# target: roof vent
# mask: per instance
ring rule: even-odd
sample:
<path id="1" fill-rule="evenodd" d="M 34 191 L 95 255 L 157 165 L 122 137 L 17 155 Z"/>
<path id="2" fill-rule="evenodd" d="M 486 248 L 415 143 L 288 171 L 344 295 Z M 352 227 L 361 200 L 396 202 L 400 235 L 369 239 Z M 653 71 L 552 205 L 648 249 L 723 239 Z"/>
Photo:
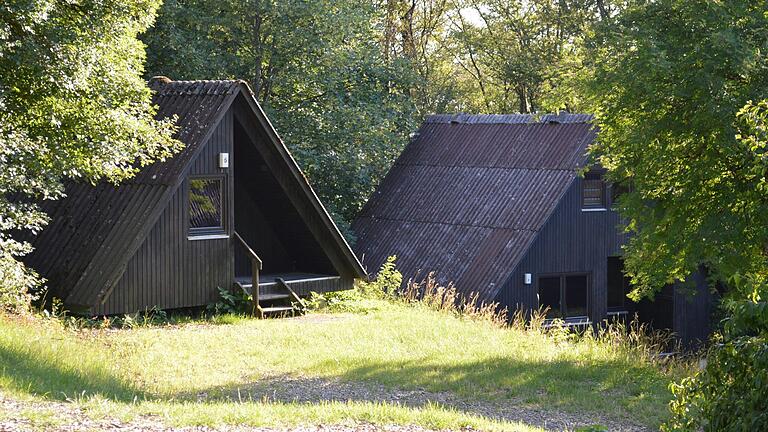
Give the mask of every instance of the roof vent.
<path id="1" fill-rule="evenodd" d="M 153 77 L 149 79 L 148 83 L 150 88 L 156 89 L 160 86 L 164 84 L 168 84 L 172 82 L 173 81 L 169 78 L 165 76 L 153 76 Z"/>

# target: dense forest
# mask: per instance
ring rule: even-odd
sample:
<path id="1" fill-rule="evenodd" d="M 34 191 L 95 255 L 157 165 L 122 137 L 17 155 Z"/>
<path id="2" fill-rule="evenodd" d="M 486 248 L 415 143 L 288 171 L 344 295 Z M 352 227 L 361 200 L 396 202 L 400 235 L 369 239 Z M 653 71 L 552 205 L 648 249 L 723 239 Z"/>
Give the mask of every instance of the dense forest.
<path id="1" fill-rule="evenodd" d="M 28 303 L 41 280 L 18 260 L 30 250 L 16 233 L 42 230 L 48 218 L 35 203 L 40 200 L 61 198 L 66 179 L 118 182 L 134 174 L 138 168 L 178 151 L 171 122 L 155 120 L 146 78 L 162 74 L 174 79 L 246 79 L 328 208 L 344 231 L 426 114 L 443 112 L 538 113 L 563 110 L 595 113 L 599 136 L 591 156 L 609 170 L 610 179 L 628 185 L 620 205 L 633 237 L 626 251 L 628 272 L 634 284 L 633 297 L 652 296 L 666 282 L 681 280 L 703 265 L 713 279 L 730 287 L 722 306 L 725 316 L 706 370 L 676 387 L 670 430 L 762 430 L 768 423 L 767 414 L 754 411 L 768 390 L 768 162 L 768 11 L 763 0 L 226 0 L 32 1 L 12 0 L 0 5 L 0 305 L 9 310 Z"/>
<path id="2" fill-rule="evenodd" d="M 587 109 L 575 88 L 584 74 L 583 47 L 592 26 L 613 16 L 619 7 L 602 0 L 467 1 L 445 0 L 258 0 L 254 1 L 168 0 L 161 6 L 156 24 L 143 36 L 148 52 L 146 76 L 165 75 L 175 79 L 207 79 L 236 78 L 246 80 L 275 123 L 278 130 L 311 179 L 315 188 L 343 228 L 350 222 L 426 114 L 448 112 L 534 112 Z"/>

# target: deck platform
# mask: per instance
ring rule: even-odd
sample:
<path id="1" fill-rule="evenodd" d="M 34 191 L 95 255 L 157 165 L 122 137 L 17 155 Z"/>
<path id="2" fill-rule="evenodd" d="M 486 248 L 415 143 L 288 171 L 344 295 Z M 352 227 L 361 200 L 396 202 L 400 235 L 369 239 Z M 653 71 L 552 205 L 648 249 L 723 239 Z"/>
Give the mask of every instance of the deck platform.
<path id="1" fill-rule="evenodd" d="M 259 275 L 259 284 L 261 288 L 260 294 L 262 297 L 273 294 L 270 288 L 277 287 L 277 279 L 282 279 L 296 291 L 299 295 L 303 296 L 308 295 L 312 291 L 321 293 L 336 290 L 340 288 L 341 277 L 337 275 L 318 274 L 314 273 L 290 272 L 292 273 L 265 273 Z M 252 280 L 250 276 L 237 276 L 234 280 L 248 292 L 250 292 Z"/>

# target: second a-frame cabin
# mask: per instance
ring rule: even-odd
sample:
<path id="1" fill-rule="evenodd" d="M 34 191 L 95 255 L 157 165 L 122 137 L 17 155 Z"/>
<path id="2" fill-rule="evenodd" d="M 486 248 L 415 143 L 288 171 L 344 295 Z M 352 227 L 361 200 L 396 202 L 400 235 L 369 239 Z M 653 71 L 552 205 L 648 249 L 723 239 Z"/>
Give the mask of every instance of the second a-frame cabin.
<path id="1" fill-rule="evenodd" d="M 255 312 L 280 310 L 267 302 L 284 297 L 351 288 L 354 278 L 365 278 L 365 272 L 255 99 L 247 84 L 241 81 L 173 81 L 161 76 L 149 82 L 161 117 L 177 116 L 178 138 L 186 147 L 171 159 L 151 165 L 120 186 L 74 183 L 67 187 L 67 198 L 44 205 L 51 218 L 49 226 L 31 241 L 36 249 L 25 261 L 48 280 L 49 296 L 57 297 L 73 312 L 95 315 L 125 314 L 152 308 L 167 309 L 201 306 L 217 301 L 220 288 L 238 287 L 259 294 L 263 303 Z"/>
<path id="2" fill-rule="evenodd" d="M 631 287 L 624 273 L 622 247 L 628 239 L 614 201 L 624 189 L 604 180 L 605 169 L 590 165 L 586 150 L 597 136 L 589 115 L 563 113 L 536 118 L 530 115 L 435 115 L 428 117 L 351 226 L 359 238 L 355 248 L 369 270 L 376 270 L 391 255 L 396 255 L 398 267 L 406 279 L 421 280 L 432 271 L 440 283 L 452 282 L 465 299 L 476 295 L 479 302 L 497 303 L 511 311 L 546 309 L 550 318 L 560 318 L 572 325 L 594 324 L 609 318 L 635 316 L 656 328 L 671 328 L 685 343 L 707 339 L 713 301 L 704 273 L 698 273 L 687 282 L 665 286 L 653 301 L 632 302 L 627 296 Z"/>

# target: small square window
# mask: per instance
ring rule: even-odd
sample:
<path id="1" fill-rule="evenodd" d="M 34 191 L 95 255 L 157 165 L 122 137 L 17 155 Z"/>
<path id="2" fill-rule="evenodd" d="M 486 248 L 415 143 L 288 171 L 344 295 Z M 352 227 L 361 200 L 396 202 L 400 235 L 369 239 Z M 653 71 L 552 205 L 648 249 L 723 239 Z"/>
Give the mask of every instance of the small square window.
<path id="1" fill-rule="evenodd" d="M 189 225 L 191 234 L 203 234 L 220 233 L 224 231 L 223 216 L 223 178 L 189 178 Z"/>
<path id="2" fill-rule="evenodd" d="M 605 184 L 600 174 L 590 172 L 586 174 L 582 182 L 582 209 L 606 209 L 605 190 Z"/>

